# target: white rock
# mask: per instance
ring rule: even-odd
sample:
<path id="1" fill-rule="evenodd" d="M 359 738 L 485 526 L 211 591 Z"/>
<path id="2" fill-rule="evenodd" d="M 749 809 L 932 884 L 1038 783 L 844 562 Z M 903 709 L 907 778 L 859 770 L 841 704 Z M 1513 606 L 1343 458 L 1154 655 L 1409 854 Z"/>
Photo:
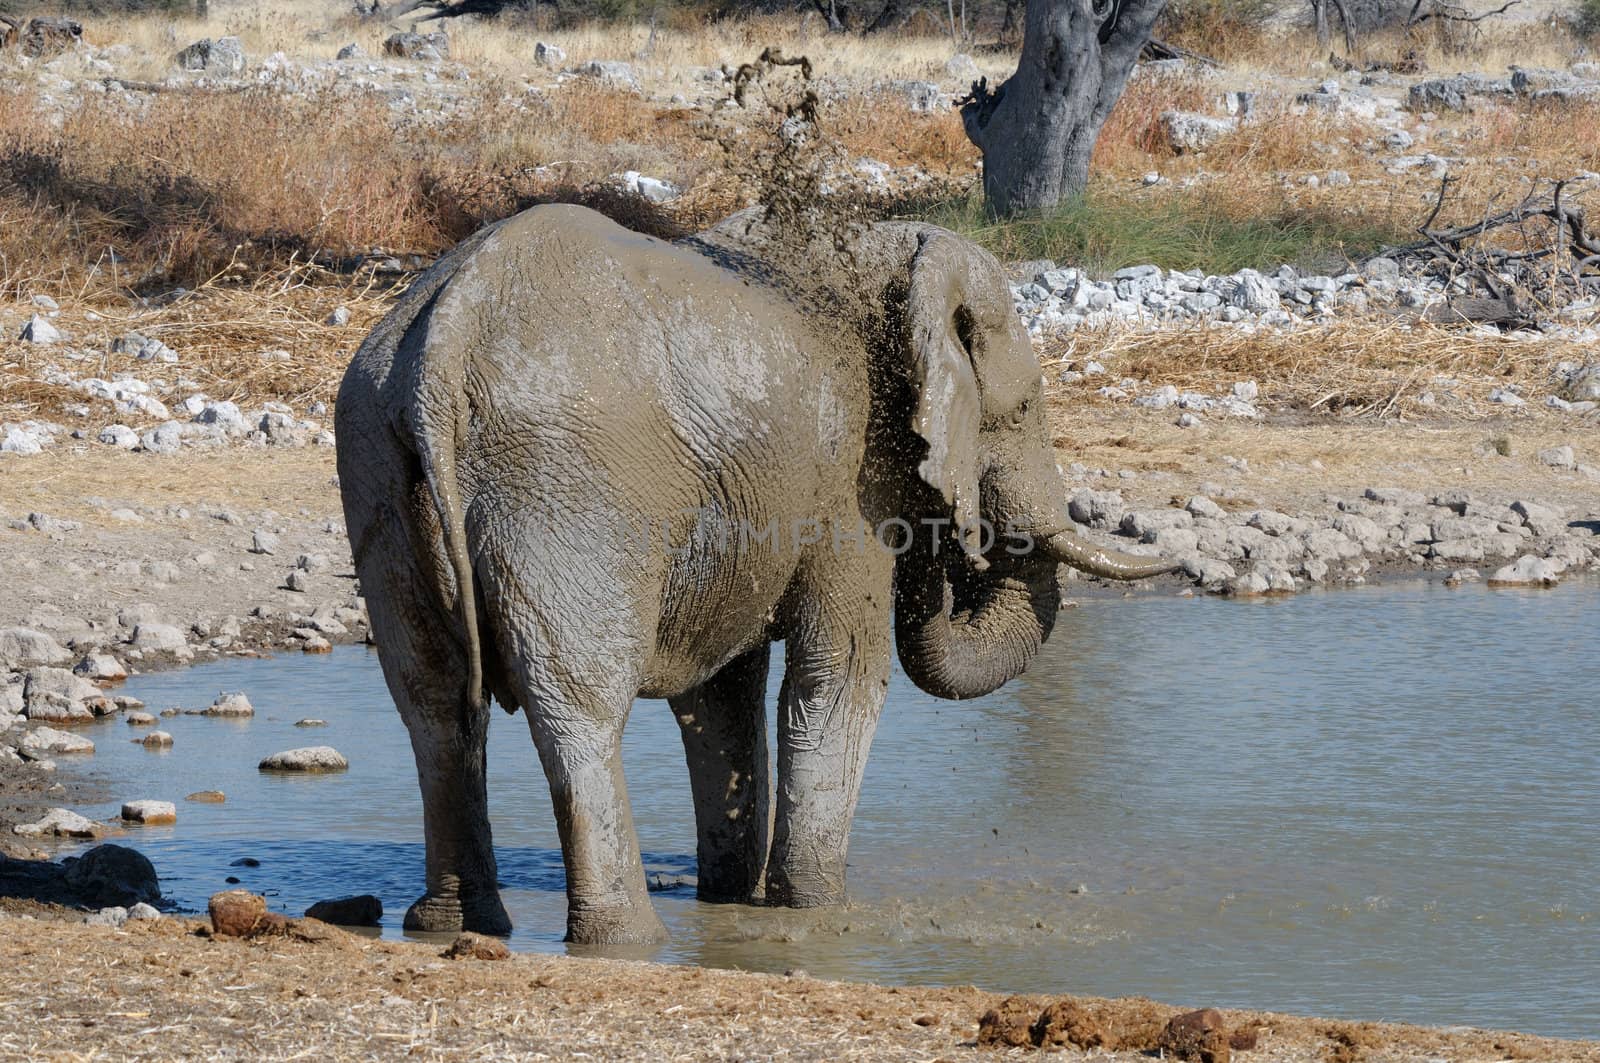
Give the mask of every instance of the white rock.
<path id="1" fill-rule="evenodd" d="M 255 711 L 252 704 L 243 692 L 221 693 L 202 714 L 208 716 L 237 718 L 252 717 Z"/>
<path id="2" fill-rule="evenodd" d="M 1565 566 L 1556 559 L 1540 558 L 1530 555 L 1523 555 L 1514 562 L 1495 571 L 1489 578 L 1488 585 L 1535 585 L 1552 586 L 1558 583 Z"/>
<path id="3" fill-rule="evenodd" d="M 13 829 L 15 834 L 26 836 L 48 836 L 78 838 L 94 838 L 101 832 L 96 824 L 79 814 L 68 809 L 52 808 L 39 820 L 29 824 L 18 824 Z"/>
<path id="4" fill-rule="evenodd" d="M 535 43 L 534 52 L 534 57 L 536 64 L 542 67 L 553 69 L 558 67 L 566 60 L 567 56 L 564 50 L 555 45 L 540 41 Z"/>
<path id="5" fill-rule="evenodd" d="M 38 455 L 44 447 L 35 432 L 16 426 L 6 428 L 4 436 L 0 438 L 0 453 L 9 453 L 24 456 Z"/>
<path id="6" fill-rule="evenodd" d="M 178 652 L 188 649 L 187 639 L 181 630 L 171 625 L 156 623 L 141 622 L 134 629 L 131 641 L 132 645 L 143 651 Z"/>
<path id="7" fill-rule="evenodd" d="M 139 446 L 139 434 L 129 427 L 121 424 L 112 424 L 101 429 L 97 436 L 98 442 L 127 450 L 132 450 Z"/>
<path id="8" fill-rule="evenodd" d="M 0 630 L 0 660 L 14 664 L 61 664 L 71 659 L 72 654 L 47 635 L 28 628 L 17 627 Z"/>
<path id="9" fill-rule="evenodd" d="M 176 822 L 176 808 L 174 803 L 160 800 L 141 799 L 122 803 L 120 814 L 122 821 L 151 825 L 168 824 Z"/>
<path id="10" fill-rule="evenodd" d="M 27 733 L 17 748 L 26 755 L 65 754 L 92 754 L 95 750 L 95 745 L 91 740 L 69 732 L 47 727 L 38 727 Z"/>
<path id="11" fill-rule="evenodd" d="M 53 345 L 61 342 L 67 337 L 47 318 L 38 314 L 33 314 L 20 332 L 19 339 L 24 342 L 42 345 Z"/>
<path id="12" fill-rule="evenodd" d="M 1573 447 L 1568 444 L 1556 447 L 1548 448 L 1538 451 L 1537 458 L 1542 464 L 1552 467 L 1567 470 L 1575 470 L 1578 464 Z"/>
<path id="13" fill-rule="evenodd" d="M 258 765 L 258 770 L 280 772 L 334 772 L 348 770 L 348 760 L 334 748 L 327 746 L 316 746 L 286 750 L 264 758 Z"/>

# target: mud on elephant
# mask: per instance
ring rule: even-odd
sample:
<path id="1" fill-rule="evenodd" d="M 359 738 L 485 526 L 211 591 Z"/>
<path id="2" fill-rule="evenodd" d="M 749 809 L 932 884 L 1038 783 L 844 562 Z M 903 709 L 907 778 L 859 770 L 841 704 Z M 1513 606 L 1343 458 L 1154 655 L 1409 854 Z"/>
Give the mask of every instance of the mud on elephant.
<path id="1" fill-rule="evenodd" d="M 524 711 L 551 790 L 567 870 L 569 940 L 594 943 L 659 940 L 665 933 L 649 902 L 620 759 L 619 739 L 635 698 L 667 698 L 680 724 L 696 807 L 700 898 L 813 907 L 842 900 L 849 828 L 890 672 L 891 635 L 905 672 L 922 689 L 947 699 L 982 696 L 1025 669 L 1050 631 L 1058 603 L 1057 562 L 1120 579 L 1154 574 L 1168 565 L 1093 549 L 1072 536 L 1046 421 L 1039 369 L 995 259 L 968 242 L 933 226 L 884 223 L 859 232 L 840 269 L 780 255 L 759 222 L 745 214 L 680 245 L 634 234 L 583 208 L 545 205 L 506 220 L 470 238 L 421 277 L 360 348 L 337 397 L 338 468 L 353 549 L 387 682 L 412 739 L 424 805 L 427 892 L 406 914 L 408 928 L 505 932 L 484 790 L 488 700 Z M 770 646 L 781 640 L 786 655 L 777 721 L 776 780 L 770 779 L 764 706 Z"/>

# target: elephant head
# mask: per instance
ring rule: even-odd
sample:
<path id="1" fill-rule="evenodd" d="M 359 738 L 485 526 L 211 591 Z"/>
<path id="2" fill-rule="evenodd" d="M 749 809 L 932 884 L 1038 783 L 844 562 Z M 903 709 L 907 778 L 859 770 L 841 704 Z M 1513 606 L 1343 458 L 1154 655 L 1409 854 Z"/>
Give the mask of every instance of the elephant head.
<path id="1" fill-rule="evenodd" d="M 821 317 L 863 338 L 877 366 L 875 406 L 879 448 L 888 477 L 899 477 L 896 508 L 913 529 L 913 540 L 896 561 L 894 606 L 897 649 L 904 671 L 925 692 L 955 700 L 986 695 L 1026 669 L 1050 632 L 1059 604 L 1058 563 L 1108 579 L 1135 580 L 1175 570 L 1173 563 L 1097 548 L 1075 536 L 1067 512 L 1067 496 L 1048 429 L 1042 374 L 997 259 L 967 239 L 933 226 L 893 221 L 868 226 L 848 242 L 841 269 L 817 264 L 838 257 L 832 244 L 817 243 L 797 250 L 765 227 L 759 209 L 738 213 L 694 240 L 703 252 L 792 290 Z"/>
<path id="2" fill-rule="evenodd" d="M 1017 317 L 999 262 L 973 243 L 945 230 L 919 226 L 908 264 L 898 326 L 882 330 L 892 358 L 901 358 L 905 388 L 900 410 L 909 415 L 915 479 L 907 493 L 911 521 L 920 534 L 896 562 L 895 625 L 899 657 L 907 674 L 920 688 L 936 696 L 958 699 L 985 695 L 1026 669 L 1049 634 L 1060 602 L 1056 565 L 1063 563 L 1106 578 L 1135 579 L 1173 570 L 1170 563 L 1092 548 L 1071 532 L 1065 489 L 1048 429 L 1042 376 L 1028 336 Z"/>

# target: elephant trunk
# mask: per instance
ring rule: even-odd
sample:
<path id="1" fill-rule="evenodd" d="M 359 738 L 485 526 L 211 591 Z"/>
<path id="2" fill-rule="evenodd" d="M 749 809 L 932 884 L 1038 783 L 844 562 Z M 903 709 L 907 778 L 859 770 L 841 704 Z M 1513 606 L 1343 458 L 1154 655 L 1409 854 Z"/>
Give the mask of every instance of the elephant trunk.
<path id="1" fill-rule="evenodd" d="M 986 695 L 1028 668 L 1052 628 L 1060 602 L 1054 558 L 995 559 L 984 573 L 973 573 L 958 555 L 945 562 L 900 559 L 895 584 L 895 627 L 898 656 L 908 677 L 923 691 L 938 697 L 956 700 Z"/>

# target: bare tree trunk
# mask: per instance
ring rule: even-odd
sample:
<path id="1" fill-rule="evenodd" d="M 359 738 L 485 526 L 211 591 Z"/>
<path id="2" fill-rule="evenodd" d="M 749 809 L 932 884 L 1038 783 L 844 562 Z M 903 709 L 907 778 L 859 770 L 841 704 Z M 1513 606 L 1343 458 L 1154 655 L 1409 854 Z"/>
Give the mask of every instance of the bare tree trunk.
<path id="1" fill-rule="evenodd" d="M 1318 43 L 1319 53 L 1328 49 L 1330 38 L 1330 31 L 1327 10 L 1327 0 L 1310 0 L 1311 4 Z"/>
<path id="2" fill-rule="evenodd" d="M 901 14 L 901 0 L 885 0 L 884 4 L 876 17 L 863 30 L 863 34 L 871 34 L 892 28 L 894 24 L 898 22 Z"/>
<path id="3" fill-rule="evenodd" d="M 1003 216 L 1049 208 L 1085 190 L 1093 147 L 1165 2 L 1161 0 L 1028 0 L 1019 69 L 995 91 L 981 80 L 960 108 L 966 133 L 983 154 L 983 187 L 990 212 Z"/>
<path id="4" fill-rule="evenodd" d="M 1005 0 L 1003 19 L 998 36 L 999 41 L 1003 44 L 1013 42 L 1017 30 L 1017 19 L 1018 13 L 1023 7 L 1022 0 Z"/>

